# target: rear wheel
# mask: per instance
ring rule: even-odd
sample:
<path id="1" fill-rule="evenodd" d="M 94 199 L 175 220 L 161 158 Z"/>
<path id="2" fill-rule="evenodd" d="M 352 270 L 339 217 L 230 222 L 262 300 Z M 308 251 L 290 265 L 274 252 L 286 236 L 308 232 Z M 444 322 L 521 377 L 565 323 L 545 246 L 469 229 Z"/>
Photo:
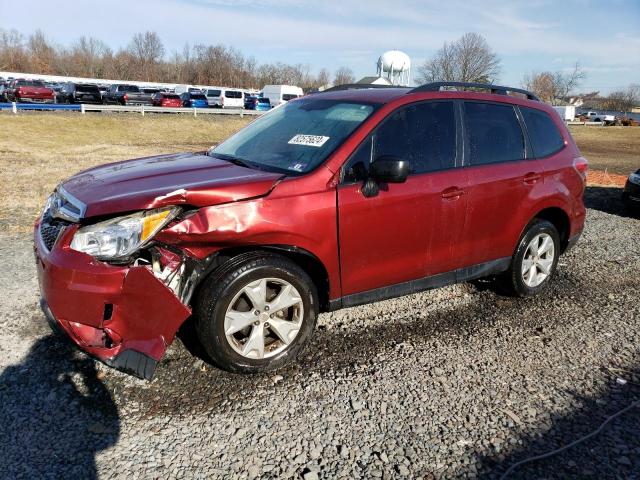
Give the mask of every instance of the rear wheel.
<path id="1" fill-rule="evenodd" d="M 242 373 L 257 373 L 275 369 L 293 360 L 308 341 L 315 326 L 318 308 L 316 290 L 310 278 L 299 266 L 282 256 L 265 253 L 250 253 L 241 255 L 229 261 L 208 277 L 198 296 L 197 303 L 197 329 L 200 342 L 216 365 L 228 371 Z"/>
<path id="2" fill-rule="evenodd" d="M 501 283 L 507 293 L 517 296 L 529 296 L 537 294 L 544 289 L 555 272 L 560 252 L 560 240 L 558 232 L 553 224 L 545 220 L 535 219 L 528 227 L 521 239 L 513 256 L 510 269 L 503 275 Z"/>

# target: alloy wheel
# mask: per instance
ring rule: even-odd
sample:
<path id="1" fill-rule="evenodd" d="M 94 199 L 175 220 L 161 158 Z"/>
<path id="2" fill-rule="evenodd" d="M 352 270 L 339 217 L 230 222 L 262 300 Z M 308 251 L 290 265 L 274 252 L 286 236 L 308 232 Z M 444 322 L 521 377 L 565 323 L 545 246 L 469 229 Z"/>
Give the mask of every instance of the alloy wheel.
<path id="1" fill-rule="evenodd" d="M 246 285 L 232 298 L 225 315 L 224 328 L 227 341 L 234 351 L 245 358 L 256 359 L 265 359 L 276 355 L 286 349 L 297 336 L 301 328 L 304 317 L 304 307 L 302 299 L 297 289 L 290 283 L 285 280 L 277 278 L 262 278 Z"/>
<path id="2" fill-rule="evenodd" d="M 551 273 L 555 257 L 555 247 L 553 239 L 548 233 L 540 233 L 531 240 L 525 252 L 522 263 L 522 277 L 525 284 L 530 288 L 534 288 L 542 284 Z"/>

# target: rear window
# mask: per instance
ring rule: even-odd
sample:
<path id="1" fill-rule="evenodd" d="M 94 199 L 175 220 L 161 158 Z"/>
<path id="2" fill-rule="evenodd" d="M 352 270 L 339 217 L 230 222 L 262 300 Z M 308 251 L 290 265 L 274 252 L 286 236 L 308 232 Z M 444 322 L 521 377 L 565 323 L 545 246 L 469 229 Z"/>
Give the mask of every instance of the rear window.
<path id="1" fill-rule="evenodd" d="M 221 92 L 221 90 L 208 90 L 206 94 L 209 97 L 216 97 L 220 96 Z"/>
<path id="2" fill-rule="evenodd" d="M 137 86 L 133 85 L 122 85 L 118 86 L 118 91 L 133 92 L 139 92 L 139 88 Z"/>
<path id="3" fill-rule="evenodd" d="M 16 82 L 16 86 L 23 86 L 43 88 L 45 87 L 44 82 L 35 80 L 21 80 Z"/>
<path id="4" fill-rule="evenodd" d="M 241 91 L 236 91 L 229 90 L 225 91 L 225 97 L 228 98 L 234 98 L 239 99 L 243 97 L 243 95 Z"/>
<path id="5" fill-rule="evenodd" d="M 180 100 L 180 96 L 176 94 L 163 94 L 163 98 L 170 99 L 175 99 Z"/>
<path id="6" fill-rule="evenodd" d="M 514 108 L 510 105 L 506 105 L 477 102 L 465 102 L 464 108 L 465 112 L 465 120 L 471 165 L 480 165 L 525 159 L 525 146 L 523 134 Z"/>
<path id="7" fill-rule="evenodd" d="M 534 153 L 535 158 L 541 158 L 552 154 L 563 148 L 564 144 L 564 140 L 560 133 L 559 129 L 547 113 L 536 109 L 520 107 L 521 112 L 525 122 Z"/>
<path id="8" fill-rule="evenodd" d="M 100 91 L 96 85 L 86 84 L 79 84 L 76 86 L 76 90 L 78 90 L 88 92 L 93 92 L 95 93 Z"/>
<path id="9" fill-rule="evenodd" d="M 257 98 L 258 103 L 265 104 L 270 104 L 270 100 L 267 98 Z"/>
<path id="10" fill-rule="evenodd" d="M 191 98 L 193 99 L 200 100 L 206 100 L 206 98 L 204 94 L 191 94 Z"/>
<path id="11" fill-rule="evenodd" d="M 159 89 L 148 88 L 144 88 L 143 91 L 144 93 L 149 94 L 153 94 L 159 92 Z"/>
<path id="12" fill-rule="evenodd" d="M 289 101 L 294 99 L 299 98 L 299 95 L 293 94 L 283 94 L 283 96 L 282 97 L 284 101 Z"/>

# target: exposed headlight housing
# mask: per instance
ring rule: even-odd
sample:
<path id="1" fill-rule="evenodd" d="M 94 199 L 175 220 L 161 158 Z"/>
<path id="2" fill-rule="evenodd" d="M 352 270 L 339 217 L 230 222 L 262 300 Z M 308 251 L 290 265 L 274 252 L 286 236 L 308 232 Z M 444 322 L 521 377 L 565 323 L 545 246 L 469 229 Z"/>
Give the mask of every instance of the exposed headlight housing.
<path id="1" fill-rule="evenodd" d="M 155 235 L 159 231 L 171 221 L 180 211 L 179 207 L 170 207 L 154 210 L 144 211 L 125 216 L 119 217 L 80 228 L 75 234 L 70 246 L 73 249 L 103 260 L 114 260 L 127 257 L 149 242 Z"/>

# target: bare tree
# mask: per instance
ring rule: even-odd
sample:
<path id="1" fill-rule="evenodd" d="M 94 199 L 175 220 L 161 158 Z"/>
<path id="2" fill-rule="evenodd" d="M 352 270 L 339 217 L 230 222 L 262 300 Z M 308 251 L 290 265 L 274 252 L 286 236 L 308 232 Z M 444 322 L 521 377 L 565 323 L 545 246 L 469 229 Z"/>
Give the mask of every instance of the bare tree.
<path id="1" fill-rule="evenodd" d="M 158 64 L 163 58 L 165 51 L 164 47 L 159 37 L 156 32 L 146 31 L 148 32 L 135 34 L 127 49 L 129 54 L 133 57 L 140 68 L 139 73 L 136 77 L 149 82 L 157 73 L 157 68 Z"/>
<path id="2" fill-rule="evenodd" d="M 544 101 L 554 105 L 568 101 L 570 93 L 575 90 L 586 76 L 585 72 L 581 68 L 577 61 L 572 70 L 568 72 L 563 72 L 559 71 L 555 72 L 533 72 L 523 77 L 522 86 L 531 91 Z"/>
<path id="3" fill-rule="evenodd" d="M 338 86 L 339 85 L 350 84 L 355 82 L 355 78 L 353 72 L 350 68 L 344 66 L 337 69 L 335 74 L 334 81 L 334 85 Z"/>
<path id="4" fill-rule="evenodd" d="M 426 61 L 419 68 L 418 80 L 423 82 L 448 81 L 491 83 L 496 80 L 500 72 L 500 61 L 497 55 L 482 36 L 476 33 L 467 33 L 452 43 L 444 43 L 443 47 L 436 53 L 434 57 Z"/>
<path id="5" fill-rule="evenodd" d="M 640 85 L 636 84 L 632 84 L 626 89 L 611 92 L 606 98 L 602 100 L 601 105 L 603 109 L 624 112 L 629 112 L 631 109 L 640 104 Z"/>
<path id="6" fill-rule="evenodd" d="M 317 88 L 324 87 L 328 86 L 330 82 L 330 78 L 331 76 L 330 72 L 326 68 L 322 68 L 319 72 L 316 79 L 316 86 Z"/>

